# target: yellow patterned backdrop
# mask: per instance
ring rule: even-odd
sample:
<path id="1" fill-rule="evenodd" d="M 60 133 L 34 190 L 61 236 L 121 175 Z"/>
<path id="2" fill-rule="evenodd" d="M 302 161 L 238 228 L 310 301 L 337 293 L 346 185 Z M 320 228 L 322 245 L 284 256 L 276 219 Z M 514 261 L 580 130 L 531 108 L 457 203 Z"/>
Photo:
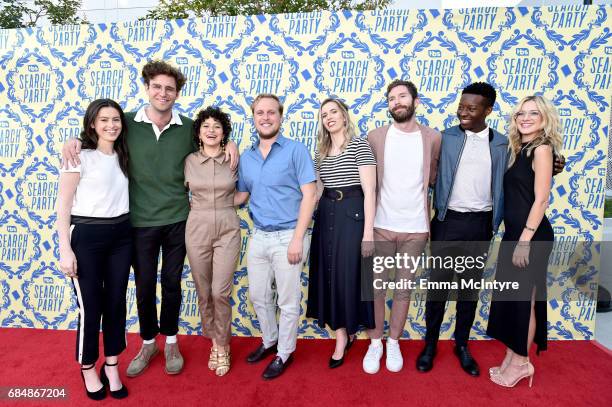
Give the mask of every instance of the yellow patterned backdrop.
<path id="1" fill-rule="evenodd" d="M 54 229 L 59 149 L 66 140 L 78 136 L 84 109 L 91 100 L 102 97 L 115 98 L 126 110 L 136 110 L 146 102 L 139 70 L 148 59 L 166 59 L 180 68 L 189 78 L 176 107 L 190 117 L 200 108 L 214 103 L 231 113 L 234 127 L 232 138 L 243 151 L 256 137 L 248 106 L 258 92 L 280 94 L 286 107 L 283 135 L 301 141 L 314 153 L 318 102 L 333 94 L 346 100 L 361 135 L 388 122 L 384 89 L 393 78 L 408 78 L 417 84 L 423 102 L 416 112 L 421 123 L 440 129 L 457 124 L 454 114 L 462 87 L 476 80 L 493 83 L 499 94 L 489 125 L 504 132 L 508 111 L 521 97 L 538 92 L 553 100 L 559 110 L 565 130 L 564 147 L 568 171 L 555 178 L 548 215 L 555 230 L 560 253 L 550 261 L 568 271 L 551 282 L 569 291 L 549 301 L 549 329 L 551 338 L 586 339 L 593 338 L 597 269 L 580 280 L 570 278 L 576 265 L 562 255 L 583 241 L 596 253 L 602 236 L 605 167 L 608 144 L 612 47 L 609 18 L 612 7 L 563 6 L 543 8 L 486 8 L 451 10 L 390 10 L 360 13 L 350 11 L 166 21 L 141 21 L 104 25 L 60 26 L 0 31 L 0 175 L 0 326 L 74 330 L 78 314 L 71 286 L 57 269 L 58 243 Z M 241 210 L 242 245 L 233 294 L 233 332 L 238 335 L 259 335 L 258 323 L 248 300 L 245 252 L 251 223 L 245 210 Z M 184 269 L 180 331 L 187 334 L 201 331 L 194 285 L 187 264 Z M 403 337 L 420 338 L 424 332 L 424 301 L 418 297 L 412 304 Z M 472 336 L 484 338 L 488 308 L 488 294 L 484 292 Z M 133 275 L 128 290 L 128 331 L 138 331 Z M 298 330 L 302 337 L 329 337 L 329 331 L 319 329 L 312 320 L 302 319 Z M 454 320 L 447 315 L 442 336 L 449 338 Z M 569 295 L 578 283 L 583 289 L 580 298 Z M 303 271 L 304 310 L 308 270 Z M 492 266 L 486 271 L 489 279 L 494 271 Z"/>

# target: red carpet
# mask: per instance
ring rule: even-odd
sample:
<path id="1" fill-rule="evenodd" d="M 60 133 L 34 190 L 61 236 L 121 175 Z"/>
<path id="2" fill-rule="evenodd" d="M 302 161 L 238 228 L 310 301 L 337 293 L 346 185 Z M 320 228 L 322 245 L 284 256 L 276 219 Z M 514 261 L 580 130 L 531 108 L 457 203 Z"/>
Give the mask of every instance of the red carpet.
<path id="1" fill-rule="evenodd" d="M 181 407 L 194 405 L 203 406 L 353 406 L 408 405 L 425 406 L 450 405 L 454 407 L 467 406 L 519 405 L 560 406 L 610 406 L 612 401 L 612 354 L 588 341 L 549 342 L 549 350 L 539 357 L 533 356 L 535 368 L 534 387 L 530 389 L 525 379 L 514 389 L 501 388 L 488 381 L 488 368 L 503 357 L 503 347 L 494 341 L 473 341 L 470 346 L 483 374 L 478 378 L 471 378 L 461 370 L 452 351 L 452 342 L 441 342 L 434 369 L 426 374 L 417 373 L 414 366 L 416 357 L 422 346 L 422 341 L 401 341 L 405 365 L 401 373 L 389 373 L 384 366 L 384 357 L 380 373 L 373 375 L 364 374 L 360 366 L 368 341 L 359 340 L 350 351 L 343 367 L 331 371 L 326 365 L 333 349 L 332 340 L 299 340 L 295 360 L 282 377 L 266 383 L 260 376 L 268 361 L 249 366 L 244 360 L 249 351 L 259 343 L 259 338 L 232 338 L 233 368 L 227 376 L 218 379 L 206 366 L 210 342 L 200 337 L 180 336 L 180 346 L 186 362 L 184 371 L 180 375 L 169 377 L 163 371 L 163 357 L 158 356 L 142 376 L 131 379 L 123 377 L 131 396 L 121 401 L 108 398 L 101 402 L 91 402 L 86 398 L 74 354 L 75 333 L 70 331 L 56 331 L 25 329 L 0 329 L 0 387 L 27 386 L 66 387 L 70 396 L 67 401 L 29 403 L 0 400 L 0 405 L 101 405 L 110 404 Z M 120 359 L 121 374 L 138 349 L 140 342 L 138 335 L 129 334 L 129 346 Z"/>

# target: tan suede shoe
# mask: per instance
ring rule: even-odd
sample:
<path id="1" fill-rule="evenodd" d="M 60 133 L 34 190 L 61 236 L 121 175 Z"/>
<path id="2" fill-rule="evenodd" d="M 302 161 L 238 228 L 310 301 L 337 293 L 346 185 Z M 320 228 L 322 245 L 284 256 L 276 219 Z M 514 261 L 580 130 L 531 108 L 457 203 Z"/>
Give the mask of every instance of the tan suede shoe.
<path id="1" fill-rule="evenodd" d="M 128 377 L 135 377 L 141 375 L 145 370 L 148 366 L 151 360 L 159 353 L 159 349 L 155 343 L 151 344 L 143 344 L 141 349 L 134 359 L 130 363 L 127 369 L 126 373 Z"/>
<path id="2" fill-rule="evenodd" d="M 178 374 L 183 370 L 184 361 L 178 347 L 178 343 L 170 344 L 166 343 L 164 352 L 166 361 L 165 366 L 165 372 L 170 375 Z"/>

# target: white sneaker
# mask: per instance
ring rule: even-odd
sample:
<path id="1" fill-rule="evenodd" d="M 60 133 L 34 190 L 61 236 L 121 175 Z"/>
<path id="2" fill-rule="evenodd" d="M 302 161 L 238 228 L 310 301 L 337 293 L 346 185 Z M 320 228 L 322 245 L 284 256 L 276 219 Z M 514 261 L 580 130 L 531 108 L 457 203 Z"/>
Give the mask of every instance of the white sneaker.
<path id="1" fill-rule="evenodd" d="M 363 360 L 363 369 L 366 373 L 370 374 L 374 374 L 378 372 L 380 367 L 380 360 L 383 354 L 383 346 L 381 345 L 377 346 L 372 344 L 370 344 L 367 352 Z"/>
<path id="2" fill-rule="evenodd" d="M 401 352 L 400 347 L 398 342 L 393 343 L 387 340 L 386 345 L 386 367 L 388 371 L 394 372 L 398 372 L 402 369 L 403 365 L 403 358 Z"/>

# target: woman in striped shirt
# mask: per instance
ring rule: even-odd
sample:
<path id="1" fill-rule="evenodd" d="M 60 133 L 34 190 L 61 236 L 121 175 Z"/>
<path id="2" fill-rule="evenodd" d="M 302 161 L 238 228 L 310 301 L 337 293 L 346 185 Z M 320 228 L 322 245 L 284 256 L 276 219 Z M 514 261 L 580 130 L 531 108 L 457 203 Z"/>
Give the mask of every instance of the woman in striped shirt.
<path id="1" fill-rule="evenodd" d="M 361 301 L 361 257 L 373 255 L 373 227 L 375 207 L 376 164 L 373 154 L 366 140 L 355 136 L 355 128 L 350 118 L 347 106 L 339 99 L 327 99 L 322 102 L 319 114 L 318 147 L 315 164 L 318 176 L 318 185 L 324 187 L 316 214 L 311 246 L 309 290 L 307 316 L 315 318 L 321 327 L 328 325 L 336 334 L 335 350 L 329 362 L 330 368 L 339 367 L 343 362 L 345 352 L 349 349 L 360 326 L 371 329 L 375 326 L 372 301 Z"/>

